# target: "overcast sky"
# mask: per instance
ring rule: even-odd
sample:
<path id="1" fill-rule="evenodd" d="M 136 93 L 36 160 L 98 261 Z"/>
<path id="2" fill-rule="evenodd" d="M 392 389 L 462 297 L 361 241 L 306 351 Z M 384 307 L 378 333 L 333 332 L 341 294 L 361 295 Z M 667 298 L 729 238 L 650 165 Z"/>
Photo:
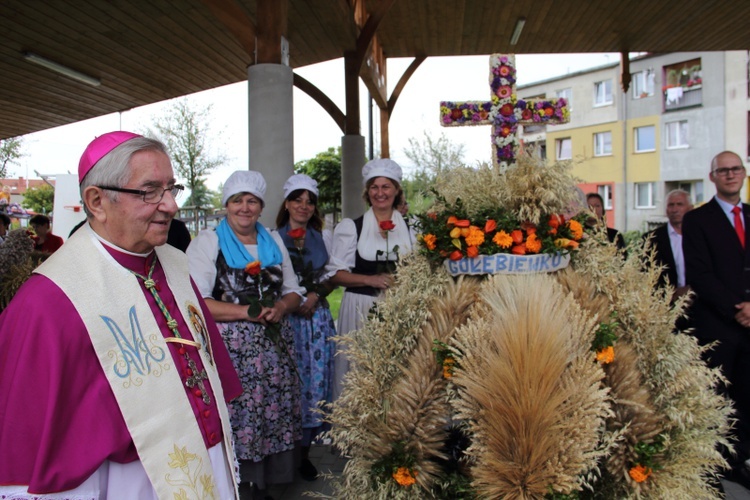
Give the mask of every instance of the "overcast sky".
<path id="1" fill-rule="evenodd" d="M 441 100 L 489 100 L 489 56 L 429 57 L 412 76 L 399 98 L 390 122 L 390 155 L 408 171 L 411 166 L 403 153 L 410 137 L 422 138 L 424 130 L 435 138 L 443 132 L 452 142 L 464 144 L 466 162 L 489 161 L 491 157 L 489 126 L 442 128 L 439 119 L 439 104 Z M 79 158 L 85 147 L 95 136 L 114 130 L 140 131 L 150 126 L 169 105 L 170 100 L 44 131 L 25 136 L 24 156 L 20 166 L 11 166 L 9 177 L 39 178 L 38 174 L 51 175 L 76 172 Z M 247 168 L 247 81 L 191 95 L 190 100 L 201 106 L 212 104 L 212 120 L 209 127 L 216 137 L 212 144 L 216 150 L 221 149 L 229 158 L 228 164 L 212 173 L 207 183 L 213 190 L 234 171 Z M 307 95 L 294 88 L 294 139 L 295 161 L 311 158 L 330 147 L 340 146 L 342 134 L 331 118 Z M 516 55 L 518 85 L 522 85 L 609 63 L 619 62 L 619 54 Z M 298 73 L 324 91 L 344 111 L 344 60 L 340 59 L 298 69 Z M 388 72 L 389 94 L 412 59 L 389 59 Z M 366 89 L 361 85 L 362 113 L 362 133 L 367 137 Z"/>

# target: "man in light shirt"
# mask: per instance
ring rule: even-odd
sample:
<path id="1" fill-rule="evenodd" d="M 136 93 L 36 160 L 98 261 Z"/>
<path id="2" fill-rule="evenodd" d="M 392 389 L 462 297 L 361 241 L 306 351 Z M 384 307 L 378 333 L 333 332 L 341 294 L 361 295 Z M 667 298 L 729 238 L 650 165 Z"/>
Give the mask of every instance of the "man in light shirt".
<path id="1" fill-rule="evenodd" d="M 663 267 L 659 282 L 659 286 L 671 285 L 675 290 L 672 298 L 672 302 L 689 291 L 685 278 L 685 266 L 682 248 L 682 223 L 684 215 L 693 208 L 688 191 L 677 189 L 669 192 L 666 197 L 666 212 L 668 223 L 645 234 L 643 238 L 650 241 L 654 249 L 655 262 Z"/>

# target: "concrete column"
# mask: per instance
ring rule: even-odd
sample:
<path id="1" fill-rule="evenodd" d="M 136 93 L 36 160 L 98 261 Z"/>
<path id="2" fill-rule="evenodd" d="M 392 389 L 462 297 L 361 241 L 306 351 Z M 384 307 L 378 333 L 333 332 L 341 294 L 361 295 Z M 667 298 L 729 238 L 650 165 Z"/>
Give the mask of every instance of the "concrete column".
<path id="1" fill-rule="evenodd" d="M 346 218 L 357 218 L 365 212 L 366 205 L 362 199 L 362 195 L 364 187 L 362 181 L 362 176 L 361 172 L 366 160 L 365 151 L 365 141 L 363 136 L 359 135 L 344 135 L 342 141 L 342 216 Z"/>
<path id="2" fill-rule="evenodd" d="M 265 205 L 260 221 L 267 227 L 271 228 L 275 227 L 275 219 L 283 200 L 283 184 L 293 172 L 294 160 L 293 117 L 293 72 L 290 67 L 279 64 L 259 64 L 248 67 L 249 169 L 261 172 L 266 180 L 267 186 Z"/>

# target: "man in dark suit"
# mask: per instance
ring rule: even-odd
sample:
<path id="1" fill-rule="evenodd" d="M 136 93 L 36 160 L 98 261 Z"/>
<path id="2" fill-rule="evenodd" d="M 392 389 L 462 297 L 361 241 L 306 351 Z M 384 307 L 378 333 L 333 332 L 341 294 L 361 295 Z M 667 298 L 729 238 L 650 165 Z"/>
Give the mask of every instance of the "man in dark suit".
<path id="1" fill-rule="evenodd" d="M 661 288 L 668 285 L 676 288 L 672 298 L 672 302 L 689 291 L 685 278 L 685 266 L 682 248 L 682 223 L 684 215 L 693 208 L 689 193 L 679 188 L 668 193 L 666 197 L 666 212 L 668 223 L 645 234 L 644 239 L 650 241 L 654 248 L 655 262 L 663 267 L 658 284 Z"/>
<path id="2" fill-rule="evenodd" d="M 740 192 L 747 177 L 741 158 L 733 152 L 726 151 L 717 155 L 711 162 L 710 179 L 716 186 L 716 196 L 706 204 L 687 213 L 683 220 L 683 250 L 685 259 L 687 284 L 695 291 L 696 297 L 691 309 L 691 319 L 698 341 L 704 345 L 718 340 L 718 345 L 706 353 L 709 366 L 720 366 L 730 385 L 723 390 L 735 403 L 737 423 L 735 431 L 737 456 L 725 455 L 733 468 L 728 478 L 746 485 L 750 484 L 746 461 L 750 458 L 750 366 L 746 363 L 750 356 L 750 247 L 750 232 L 746 231 L 750 219 L 750 206 L 740 202 Z"/>

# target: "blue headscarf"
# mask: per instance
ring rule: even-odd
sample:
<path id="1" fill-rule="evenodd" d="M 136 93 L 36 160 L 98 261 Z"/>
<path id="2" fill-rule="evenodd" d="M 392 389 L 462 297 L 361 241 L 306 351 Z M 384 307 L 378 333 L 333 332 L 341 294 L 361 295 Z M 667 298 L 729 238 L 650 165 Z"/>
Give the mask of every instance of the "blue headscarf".
<path id="1" fill-rule="evenodd" d="M 219 240 L 219 245 L 223 255 L 229 267 L 236 269 L 244 269 L 247 264 L 254 260 L 245 247 L 239 240 L 225 218 L 217 226 L 216 232 Z M 282 254 L 277 244 L 269 233 L 262 224 L 256 222 L 258 258 L 261 264 L 261 268 L 266 268 L 276 266 L 282 263 Z"/>

